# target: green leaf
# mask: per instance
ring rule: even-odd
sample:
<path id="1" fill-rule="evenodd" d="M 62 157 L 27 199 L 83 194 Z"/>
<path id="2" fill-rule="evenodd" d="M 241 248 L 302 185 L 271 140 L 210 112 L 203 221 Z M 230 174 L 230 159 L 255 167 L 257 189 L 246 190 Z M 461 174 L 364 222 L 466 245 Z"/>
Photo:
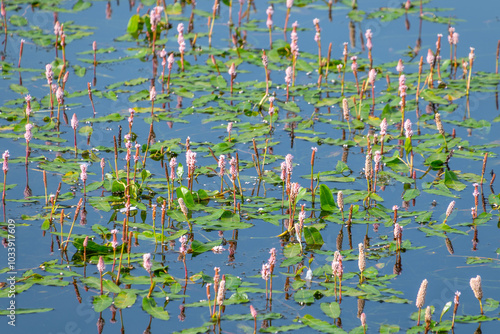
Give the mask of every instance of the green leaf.
<path id="1" fill-rule="evenodd" d="M 29 92 L 27 88 L 18 84 L 13 83 L 9 86 L 11 90 L 17 93 L 24 95 L 28 94 L 28 92 Z"/>
<path id="2" fill-rule="evenodd" d="M 409 201 L 419 196 L 420 195 L 420 191 L 417 189 L 409 189 L 404 193 L 403 198 L 405 201 Z"/>
<path id="3" fill-rule="evenodd" d="M 493 261 L 493 259 L 489 258 L 471 257 L 467 257 L 466 262 L 466 264 L 477 264 L 492 263 Z"/>
<path id="4" fill-rule="evenodd" d="M 296 257 L 291 257 L 281 262 L 280 267 L 287 267 L 291 265 L 294 265 L 302 261 L 302 256 L 294 256 Z"/>
<path id="5" fill-rule="evenodd" d="M 324 211 L 333 211 L 335 208 L 335 204 L 334 200 L 333 195 L 329 187 L 324 184 L 320 184 L 320 199 L 321 209 Z"/>
<path id="6" fill-rule="evenodd" d="M 104 198 L 95 197 L 91 197 L 90 199 L 89 197 L 89 202 L 95 209 L 100 210 L 105 212 L 109 212 L 111 210 L 111 206 L 108 201 Z"/>
<path id="7" fill-rule="evenodd" d="M 300 289 L 302 290 L 298 290 L 294 295 L 294 300 L 299 303 L 304 304 L 312 303 L 315 301 L 314 296 L 314 291 L 310 290 Z"/>
<path id="8" fill-rule="evenodd" d="M 195 205 L 193 197 L 190 190 L 187 187 L 183 186 L 179 186 L 181 187 L 177 187 L 176 191 L 177 195 L 178 198 L 182 198 L 184 201 L 187 207 L 191 209 L 194 208 Z"/>
<path id="9" fill-rule="evenodd" d="M 496 300 L 491 298 L 487 298 L 485 301 L 484 306 L 483 308 L 485 312 L 488 312 L 496 310 L 499 306 L 499 301 Z"/>
<path id="10" fill-rule="evenodd" d="M 450 102 L 449 101 L 441 97 L 436 95 L 432 90 L 428 89 L 425 89 L 420 92 L 420 96 L 426 101 L 440 104 L 447 104 Z"/>
<path id="11" fill-rule="evenodd" d="M 400 327 L 397 325 L 382 324 L 380 327 L 380 331 L 379 329 L 380 334 L 398 333 L 400 331 Z"/>
<path id="12" fill-rule="evenodd" d="M 123 309 L 133 305 L 135 303 L 137 296 L 135 293 L 124 291 L 120 291 L 116 296 L 114 300 L 114 305 L 118 308 Z"/>
<path id="13" fill-rule="evenodd" d="M 286 245 L 283 251 L 284 256 L 288 258 L 291 258 L 296 256 L 301 253 L 301 248 L 299 244 L 297 243 L 290 243 Z"/>
<path id="14" fill-rule="evenodd" d="M 306 314 L 302 319 L 301 317 L 300 321 L 313 329 L 326 333 L 331 333 L 335 334 L 346 333 L 345 331 L 327 322 L 313 317 L 312 315 Z"/>
<path id="15" fill-rule="evenodd" d="M 156 306 L 156 302 L 155 302 L 154 298 L 148 298 L 144 297 L 142 301 L 142 309 L 155 318 L 157 318 L 163 320 L 169 320 L 169 316 L 168 312 L 164 310 L 160 307 Z"/>
<path id="16" fill-rule="evenodd" d="M 73 7 L 73 11 L 78 12 L 76 11 L 81 11 L 90 8 L 92 5 L 92 3 L 79 0 Z"/>
<path id="17" fill-rule="evenodd" d="M 292 325 L 287 325 L 276 327 L 277 326 L 272 326 L 265 328 L 261 328 L 260 327 L 259 332 L 268 333 L 277 333 L 281 332 L 288 333 L 294 330 L 297 330 L 307 326 L 303 324 L 290 324 Z"/>
<path id="18" fill-rule="evenodd" d="M 456 175 L 453 171 L 445 170 L 445 178 L 444 183 L 447 187 L 457 191 L 460 191 L 466 188 L 466 185 L 459 181 Z"/>
<path id="19" fill-rule="evenodd" d="M 42 313 L 54 310 L 53 308 L 38 308 L 30 309 L 16 308 L 15 313 L 16 315 L 23 314 Z M 3 309 L 1 310 L 0 311 L 0 315 L 8 315 L 10 314 L 10 310 L 7 310 Z"/>
<path id="20" fill-rule="evenodd" d="M 10 23 L 15 26 L 19 26 L 18 27 L 27 25 L 28 23 L 27 19 L 21 16 L 15 15 L 11 15 L 9 19 Z"/>
<path id="21" fill-rule="evenodd" d="M 96 312 L 101 312 L 108 308 L 112 304 L 113 300 L 107 295 L 102 295 L 98 296 L 94 296 L 93 303 L 95 313 Z"/>
<path id="22" fill-rule="evenodd" d="M 121 288 L 119 287 L 113 282 L 112 281 L 103 279 L 103 288 L 106 292 L 107 291 L 114 293 L 119 293 L 121 290 Z"/>
<path id="23" fill-rule="evenodd" d="M 442 322 L 442 319 L 443 315 L 447 313 L 447 312 L 450 308 L 452 304 L 451 300 L 450 302 L 449 300 L 444 306 L 440 316 L 440 320 L 438 321 Z"/>
<path id="24" fill-rule="evenodd" d="M 219 89 L 223 89 L 227 87 L 227 83 L 225 79 L 220 75 L 218 76 L 217 76 L 216 80 L 217 86 L 218 84 Z"/>
<path id="25" fill-rule="evenodd" d="M 322 237 L 319 231 L 314 227 L 304 227 L 304 235 L 306 242 L 308 246 L 320 246 L 324 244 L 323 238 Z"/>
<path id="26" fill-rule="evenodd" d="M 328 316 L 332 318 L 337 318 L 340 316 L 340 312 L 341 312 L 339 304 L 336 302 L 333 302 L 329 303 L 321 303 L 320 306 L 321 310 Z"/>
<path id="27" fill-rule="evenodd" d="M 134 34 L 138 33 L 139 28 L 139 24 L 140 16 L 137 14 L 130 16 L 130 18 L 127 27 L 127 32 L 130 34 Z"/>
<path id="28" fill-rule="evenodd" d="M 193 240 L 191 244 L 193 257 L 210 250 L 215 246 L 217 246 L 221 244 L 222 240 L 218 239 L 220 240 L 211 241 L 206 243 L 203 243 L 197 240 Z"/>

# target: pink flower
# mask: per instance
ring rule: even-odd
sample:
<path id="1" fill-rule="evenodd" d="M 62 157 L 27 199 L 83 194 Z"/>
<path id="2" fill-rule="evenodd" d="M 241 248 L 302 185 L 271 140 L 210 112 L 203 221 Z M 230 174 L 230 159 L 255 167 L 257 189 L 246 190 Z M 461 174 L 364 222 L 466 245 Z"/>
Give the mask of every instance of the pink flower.
<path id="1" fill-rule="evenodd" d="M 394 228 L 394 239 L 399 240 L 400 236 L 401 238 L 402 230 L 403 228 L 397 223 L 395 223 Z"/>
<path id="2" fill-rule="evenodd" d="M 455 32 L 452 35 L 452 42 L 454 45 L 458 44 L 459 40 L 459 34 Z"/>
<path id="3" fill-rule="evenodd" d="M 33 125 L 29 123 L 28 122 L 25 126 L 25 129 L 26 131 L 24 135 L 26 142 L 29 143 L 32 139 L 33 138 L 31 130 L 33 127 Z"/>
<path id="4" fill-rule="evenodd" d="M 250 311 L 253 318 L 256 319 L 257 315 L 257 311 L 255 309 L 251 304 L 250 306 Z"/>
<path id="5" fill-rule="evenodd" d="M 100 256 L 98 262 L 97 267 L 98 271 L 102 274 L 105 269 L 105 266 L 104 261 L 102 256 Z"/>
<path id="6" fill-rule="evenodd" d="M 166 50 L 165 49 L 164 47 L 160 52 L 159 55 L 161 58 L 165 58 L 167 54 Z"/>
<path id="7" fill-rule="evenodd" d="M 286 0 L 286 6 L 289 10 L 293 5 L 294 0 Z"/>
<path id="8" fill-rule="evenodd" d="M 151 255 L 150 253 L 147 253 L 143 255 L 143 266 L 148 273 L 152 272 L 151 271 L 152 266 Z"/>
<path id="9" fill-rule="evenodd" d="M 403 63 L 401 59 L 400 58 L 396 67 L 396 71 L 399 72 L 403 72 L 404 68 L 404 67 Z"/>
<path id="10" fill-rule="evenodd" d="M 380 168 L 381 157 L 381 153 L 380 151 L 376 151 L 374 156 L 375 168 L 375 172 L 378 172 Z"/>
<path id="11" fill-rule="evenodd" d="M 366 314 L 364 313 L 363 312 L 360 316 L 361 325 L 364 327 L 366 326 Z"/>
<path id="12" fill-rule="evenodd" d="M 270 267 L 268 263 L 266 263 L 262 265 L 261 274 L 262 279 L 266 280 L 266 282 L 269 278 L 271 274 L 270 271 Z"/>
<path id="13" fill-rule="evenodd" d="M 334 256 L 334 258 L 332 262 L 332 268 L 333 276 L 335 276 L 340 277 L 342 273 L 343 268 L 342 267 L 342 256 L 339 251 L 335 251 Z"/>
<path id="14" fill-rule="evenodd" d="M 184 30 L 184 25 L 183 23 L 179 23 L 177 27 L 177 30 L 179 34 L 183 34 Z"/>
<path id="15" fill-rule="evenodd" d="M 451 201 L 449 205 L 446 212 L 446 217 L 449 217 L 453 211 L 455 205 L 455 201 Z"/>
<path id="16" fill-rule="evenodd" d="M 373 34 L 372 35 L 371 29 L 367 29 L 365 36 L 367 40 L 366 44 L 367 48 L 367 49 L 371 51 L 373 46 L 372 42 L 372 38 Z"/>
<path id="17" fill-rule="evenodd" d="M 157 23 L 158 24 L 161 20 L 161 12 L 163 11 L 163 7 L 161 6 L 157 6 L 153 8 L 150 13 L 150 21 L 152 28 L 153 31 L 156 30 Z"/>
<path id="18" fill-rule="evenodd" d="M 270 266 L 274 266 L 276 262 L 276 248 L 272 248 L 269 252 L 271 254 L 269 260 L 268 259 L 268 263 Z"/>
<path id="19" fill-rule="evenodd" d="M 461 292 L 457 291 L 455 293 L 454 299 L 454 303 L 455 305 L 459 305 L 459 298 L 461 294 Z"/>
<path id="20" fill-rule="evenodd" d="M 469 59 L 469 63 L 470 61 L 472 65 L 472 61 L 475 57 L 475 54 L 474 53 L 475 49 L 476 48 L 470 47 Z"/>
<path id="21" fill-rule="evenodd" d="M 80 177 L 83 182 L 86 182 L 87 178 L 87 165 L 85 164 L 81 164 L 80 166 L 81 172 Z"/>
<path id="22" fill-rule="evenodd" d="M 58 20 L 54 25 L 54 33 L 57 37 L 58 36 L 61 34 L 61 26 Z"/>
<path id="23" fill-rule="evenodd" d="M 186 153 L 186 163 L 190 169 L 194 169 L 196 162 L 196 152 L 191 152 L 193 151 L 189 150 Z"/>
<path id="24" fill-rule="evenodd" d="M 58 87 L 56 92 L 56 96 L 58 103 L 59 104 L 63 104 L 64 102 L 64 93 L 61 87 Z"/>
<path id="25" fill-rule="evenodd" d="M 351 69 L 354 72 L 356 72 L 358 68 L 357 62 L 357 58 L 356 56 L 352 56 L 351 59 L 352 60 Z"/>
<path id="26" fill-rule="evenodd" d="M 52 85 L 53 75 L 52 66 L 51 64 L 47 64 L 45 73 L 48 84 L 50 86 Z"/>
<path id="27" fill-rule="evenodd" d="M 374 84 L 376 78 L 377 72 L 376 70 L 372 68 L 369 72 L 368 77 L 369 77 L 369 81 L 371 85 L 375 85 Z"/>
<path id="28" fill-rule="evenodd" d="M 169 70 L 173 68 L 172 67 L 174 62 L 174 57 L 173 53 L 171 53 L 168 58 L 167 63 L 168 61 L 168 68 Z"/>
<path id="29" fill-rule="evenodd" d="M 150 99 L 151 101 L 155 101 L 156 97 L 156 91 L 155 86 L 152 86 L 150 90 Z"/>
<path id="30" fill-rule="evenodd" d="M 365 33 L 366 40 L 367 39 L 371 39 L 373 36 L 371 29 L 367 29 Z"/>
<path id="31" fill-rule="evenodd" d="M 128 110 L 130 114 L 129 118 L 128 119 L 129 125 L 131 126 L 133 125 L 135 110 L 131 108 L 128 109 L 130 110 Z"/>
<path id="32" fill-rule="evenodd" d="M 284 160 L 281 164 L 281 175 L 280 177 L 283 182 L 287 181 L 286 180 L 286 163 Z"/>
<path id="33" fill-rule="evenodd" d="M 426 59 L 427 63 L 431 66 L 434 64 L 435 58 L 433 53 L 431 49 L 428 49 L 428 53 Z"/>
<path id="34" fill-rule="evenodd" d="M 380 124 L 380 136 L 383 136 L 387 134 L 387 121 L 385 117 Z"/>
<path id="35" fill-rule="evenodd" d="M 304 210 L 304 207 L 302 207 L 302 209 L 299 214 L 299 221 L 300 227 L 302 227 L 304 223 L 306 216 L 306 214 Z"/>
<path id="36" fill-rule="evenodd" d="M 292 67 L 288 66 L 290 67 L 287 67 L 286 72 L 285 81 L 287 85 L 290 85 L 292 80 Z"/>
<path id="37" fill-rule="evenodd" d="M 413 134 L 412 128 L 412 124 L 410 120 L 411 119 L 406 119 L 406 120 L 404 124 L 405 134 L 406 138 L 411 138 Z"/>
<path id="38" fill-rule="evenodd" d="M 320 33 L 318 32 L 316 32 L 314 39 L 315 42 L 319 42 L 321 40 Z"/>
<path id="39" fill-rule="evenodd" d="M 74 113 L 71 120 L 71 128 L 72 126 L 73 130 L 76 130 L 77 128 L 79 123 L 77 118 L 76 113 Z"/>
<path id="40" fill-rule="evenodd" d="M 3 160 L 3 171 L 6 172 L 9 170 L 8 161 L 10 155 L 8 150 L 6 150 L 3 154 L 2 156 Z"/>
<path id="41" fill-rule="evenodd" d="M 268 59 L 267 55 L 263 54 L 262 57 L 262 62 L 264 67 L 267 67 L 268 65 Z"/>
<path id="42" fill-rule="evenodd" d="M 290 176 L 292 175 L 293 166 L 292 162 L 293 160 L 293 156 L 291 154 L 287 154 L 285 158 L 286 168 L 287 175 Z"/>
<path id="43" fill-rule="evenodd" d="M 237 74 L 236 73 L 235 65 L 236 64 L 232 63 L 228 71 L 228 74 L 232 77 Z"/>
<path id="44" fill-rule="evenodd" d="M 170 177 L 173 181 L 175 179 L 176 175 L 175 171 L 177 164 L 176 158 L 174 157 L 173 156 L 170 160 L 169 165 L 171 170 Z"/>
<path id="45" fill-rule="evenodd" d="M 224 155 L 220 155 L 219 157 L 218 164 L 219 169 L 220 167 L 220 171 L 219 175 L 222 177 L 223 177 L 225 172 L 226 166 L 226 160 Z"/>
<path id="46" fill-rule="evenodd" d="M 237 175 L 237 162 L 235 158 L 236 157 L 232 157 L 230 161 L 230 174 L 233 181 L 236 179 Z"/>
<path id="47" fill-rule="evenodd" d="M 225 252 L 225 248 L 223 246 L 219 245 L 220 246 L 215 246 L 211 249 L 214 254 L 221 254 L 224 250 Z"/>

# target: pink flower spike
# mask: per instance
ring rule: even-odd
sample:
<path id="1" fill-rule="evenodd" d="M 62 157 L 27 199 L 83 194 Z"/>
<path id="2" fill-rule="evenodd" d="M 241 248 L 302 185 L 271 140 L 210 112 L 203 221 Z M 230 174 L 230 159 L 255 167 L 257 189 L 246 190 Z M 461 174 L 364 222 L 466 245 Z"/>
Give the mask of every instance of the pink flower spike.
<path id="1" fill-rule="evenodd" d="M 404 68 L 404 67 L 403 63 L 401 59 L 400 58 L 396 67 L 396 71 L 399 72 L 403 72 Z"/>
<path id="2" fill-rule="evenodd" d="M 87 178 L 87 165 L 85 164 L 81 164 L 80 166 L 81 172 L 80 177 L 83 182 L 86 182 Z"/>
<path id="3" fill-rule="evenodd" d="M 376 78 L 377 72 L 376 70 L 372 68 L 369 72 L 368 77 L 369 75 L 369 81 L 371 85 L 375 85 L 374 84 Z"/>
<path id="4" fill-rule="evenodd" d="M 77 118 L 76 113 L 74 113 L 71 120 L 71 128 L 72 126 L 73 130 L 76 130 L 77 128 L 79 123 Z"/>
<path id="5" fill-rule="evenodd" d="M 98 262 L 97 267 L 98 271 L 102 274 L 105 269 L 105 266 L 104 261 L 102 256 L 100 256 Z"/>
<path id="6" fill-rule="evenodd" d="M 28 122 L 25 126 L 25 129 L 26 131 L 24 135 L 26 142 L 28 142 L 29 143 L 32 139 L 33 138 L 31 130 L 33 127 L 33 125 L 29 123 Z"/>
<path id="7" fill-rule="evenodd" d="M 9 168 L 8 164 L 8 160 L 10 156 L 9 151 L 7 150 L 3 153 L 2 157 L 4 161 L 3 162 L 3 171 L 6 172 L 7 172 Z"/>
<path id="8" fill-rule="evenodd" d="M 150 253 L 147 253 L 143 255 L 143 266 L 148 273 L 152 272 L 151 271 L 152 266 L 151 255 Z"/>
<path id="9" fill-rule="evenodd" d="M 250 305 L 250 311 L 253 318 L 256 319 L 257 315 L 257 312 L 253 306 L 254 305 Z"/>
<path id="10" fill-rule="evenodd" d="M 152 86 L 150 90 L 150 99 L 151 101 L 155 101 L 156 99 L 156 91 L 155 86 Z"/>
<path id="11" fill-rule="evenodd" d="M 236 75 L 236 70 L 235 65 L 236 64 L 232 63 L 228 71 L 228 73 L 231 77 L 232 76 Z"/>

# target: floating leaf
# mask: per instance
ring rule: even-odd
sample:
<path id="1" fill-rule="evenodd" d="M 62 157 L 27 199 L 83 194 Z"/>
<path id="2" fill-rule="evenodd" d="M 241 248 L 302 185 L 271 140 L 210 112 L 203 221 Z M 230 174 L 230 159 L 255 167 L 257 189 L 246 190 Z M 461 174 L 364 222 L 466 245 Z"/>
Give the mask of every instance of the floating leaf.
<path id="1" fill-rule="evenodd" d="M 109 296 L 105 295 L 102 295 L 98 296 L 94 296 L 93 303 L 94 311 L 97 312 L 101 312 L 110 307 L 113 301 Z"/>
<path id="2" fill-rule="evenodd" d="M 169 320 L 169 316 L 168 312 L 164 310 L 160 307 L 156 306 L 156 302 L 155 302 L 154 298 L 148 298 L 144 297 L 142 301 L 142 309 L 155 318 L 157 318 L 163 320 Z"/>
<path id="3" fill-rule="evenodd" d="M 335 204 L 332 192 L 331 191 L 327 185 L 321 184 L 320 187 L 320 199 L 321 209 L 325 211 L 333 211 L 335 208 Z"/>
<path id="4" fill-rule="evenodd" d="M 304 304 L 308 304 L 313 303 L 315 299 L 314 296 L 314 291 L 302 289 L 300 290 L 298 290 L 294 295 L 294 300 L 299 303 Z"/>
<path id="5" fill-rule="evenodd" d="M 122 291 L 118 293 L 114 299 L 114 305 L 118 308 L 122 308 L 120 309 L 126 308 L 131 306 L 135 303 L 137 296 L 137 295 L 131 292 L 123 291 Z"/>
<path id="6" fill-rule="evenodd" d="M 336 302 L 332 302 L 330 303 L 321 303 L 320 306 L 321 310 L 328 316 L 332 318 L 338 318 L 340 315 L 340 307 L 338 303 Z"/>
<path id="7" fill-rule="evenodd" d="M 318 247 L 324 244 L 323 238 L 322 237 L 319 231 L 314 227 L 304 227 L 304 235 L 307 245 L 310 246 Z"/>

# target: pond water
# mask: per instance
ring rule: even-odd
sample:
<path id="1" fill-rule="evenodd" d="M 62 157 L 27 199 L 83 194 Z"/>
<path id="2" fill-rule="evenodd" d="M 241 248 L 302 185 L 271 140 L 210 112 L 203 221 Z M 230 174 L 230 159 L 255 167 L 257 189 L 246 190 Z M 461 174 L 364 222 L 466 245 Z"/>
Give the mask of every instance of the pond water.
<path id="1" fill-rule="evenodd" d="M 0 257 L 1 331 L 57 333 L 174 332 L 255 332 L 250 304 L 257 310 L 257 332 L 363 333 L 360 316 L 364 312 L 367 333 L 425 332 L 424 309 L 432 306 L 431 331 L 451 332 L 455 291 L 461 292 L 454 325 L 455 333 L 496 332 L 498 327 L 499 199 L 493 177 L 499 163 L 498 75 L 496 71 L 500 4 L 491 0 L 472 7 L 467 1 L 423 1 L 422 18 L 417 0 L 406 10 L 400 1 L 358 1 L 354 10 L 351 1 L 338 1 L 329 8 L 328 1 L 296 0 L 290 9 L 287 34 L 283 33 L 287 11 L 285 1 L 244 1 L 239 23 L 240 2 L 221 1 L 211 33 L 212 1 L 167 3 L 158 25 L 153 56 L 149 15 L 156 1 L 5 1 L 7 26 L 1 56 L 0 147 L 10 152 L 1 234 L 4 242 Z M 288 153 L 294 157 L 289 181 L 302 187 L 292 205 L 296 225 L 303 204 L 306 218 L 299 238 L 290 224 L 289 196 L 284 190 L 280 167 Z M 226 279 L 224 310 L 219 321 L 208 308 L 206 288 L 213 280 L 215 266 Z M 402 58 L 407 89 L 405 117 L 413 123 L 411 140 L 400 134 L 401 116 L 396 64 Z M 380 168 L 370 176 L 371 191 L 367 191 L 366 156 L 381 150 L 380 122 L 385 118 L 389 123 Z M 51 100 L 45 74 L 46 64 L 52 64 L 55 84 L 62 69 L 70 73 L 64 87 L 64 101 Z M 364 94 L 359 94 L 350 57 L 357 56 L 359 86 L 367 81 L 370 67 L 365 30 L 372 29 L 372 66 L 377 72 L 374 88 L 368 83 Z M 270 299 L 261 272 L 272 248 L 277 251 Z M 331 264 L 337 249 L 343 256 L 342 299 L 338 295 Z M 429 49 L 435 54 L 437 34 L 442 34 L 440 62 L 433 70 L 433 84 L 425 83 L 431 69 L 426 61 Z M 453 71 L 447 32 L 451 24 L 459 35 L 456 54 L 457 69 Z M 420 283 L 427 278 L 428 286 L 419 327 L 415 305 Z M 188 190 L 187 137 L 192 151 L 197 153 L 192 190 Z M 471 277 L 482 277 L 484 316 L 470 286 Z M 126 145 L 131 107 L 134 111 L 129 181 L 127 177 Z M 54 13 L 66 33 L 66 45 L 55 50 Z M 183 22 L 186 47 L 183 72 L 176 27 Z M 165 178 L 172 156 L 182 165 L 173 184 Z M 317 18 L 321 29 L 322 78 L 318 71 L 318 47 L 313 20 Z M 468 96 L 468 67 L 463 75 L 462 61 L 469 61 L 470 46 L 476 48 Z M 166 67 L 162 81 L 162 48 L 175 57 L 170 77 Z M 403 227 L 401 248 L 394 238 L 393 206 L 397 206 L 397 223 Z M 292 25 L 297 21 L 298 58 L 290 52 Z M 229 161 L 238 154 L 240 172 L 233 186 Z M 227 161 L 222 193 L 217 160 L 223 154 Z M 268 6 L 274 6 L 271 47 L 266 23 Z M 366 265 L 362 276 L 358 264 L 359 244 L 365 245 Z M 26 159 L 25 124 L 33 124 L 30 152 Z M 286 90 L 285 73 L 296 59 L 294 82 Z M 261 62 L 264 49 L 268 57 L 269 92 L 266 96 L 266 70 Z M 344 81 L 336 65 L 344 64 L 344 41 L 348 52 Z M 152 272 L 144 270 L 143 254 L 151 253 Z M 350 119 L 343 118 L 343 98 L 349 99 Z M 132 232 L 132 242 L 121 244 L 124 228 Z M 151 116 L 150 88 L 153 82 L 157 91 Z M 27 120 L 25 96 L 30 93 L 32 113 Z M 434 119 L 439 111 L 445 131 L 441 135 Z M 311 148 L 316 148 L 311 196 Z M 188 238 L 186 256 L 180 252 L 182 234 Z M 484 179 L 475 203 L 473 183 L 481 183 L 483 171 Z M 343 213 L 339 210 L 337 194 L 341 189 L 344 195 Z M 111 230 L 116 229 L 118 245 L 113 253 Z M 137 142 L 139 156 L 134 184 L 134 156 Z M 187 217 L 182 213 L 178 197 L 188 203 Z M 101 256 L 106 266 L 101 276 L 96 264 Z M 270 95 L 274 97 L 275 114 L 269 117 Z M 70 123 L 74 113 L 80 122 L 75 132 Z M 81 179 L 82 164 L 87 166 L 86 186 Z M 47 201 L 61 187 L 55 205 Z M 237 73 L 232 79 L 228 71 L 234 62 Z M 20 41 L 25 39 L 19 68 Z M 446 213 L 452 200 L 456 203 L 450 215 Z M 82 244 L 87 235 L 91 240 L 85 250 Z M 228 121 L 234 123 L 230 136 L 227 131 Z M 477 219 L 471 217 L 471 206 L 477 210 Z M 221 254 L 210 250 L 222 244 Z M 91 87 L 95 115 L 87 87 Z M 162 229 L 162 201 L 166 204 Z M 211 306 L 216 294 L 211 284 Z M 331 42 L 331 56 L 328 64 L 327 53 Z M 93 41 L 97 45 L 94 65 Z M 420 56 L 424 62 L 419 76 Z M 126 184 L 131 199 L 127 204 Z M 157 205 L 154 219 L 152 203 Z"/>

